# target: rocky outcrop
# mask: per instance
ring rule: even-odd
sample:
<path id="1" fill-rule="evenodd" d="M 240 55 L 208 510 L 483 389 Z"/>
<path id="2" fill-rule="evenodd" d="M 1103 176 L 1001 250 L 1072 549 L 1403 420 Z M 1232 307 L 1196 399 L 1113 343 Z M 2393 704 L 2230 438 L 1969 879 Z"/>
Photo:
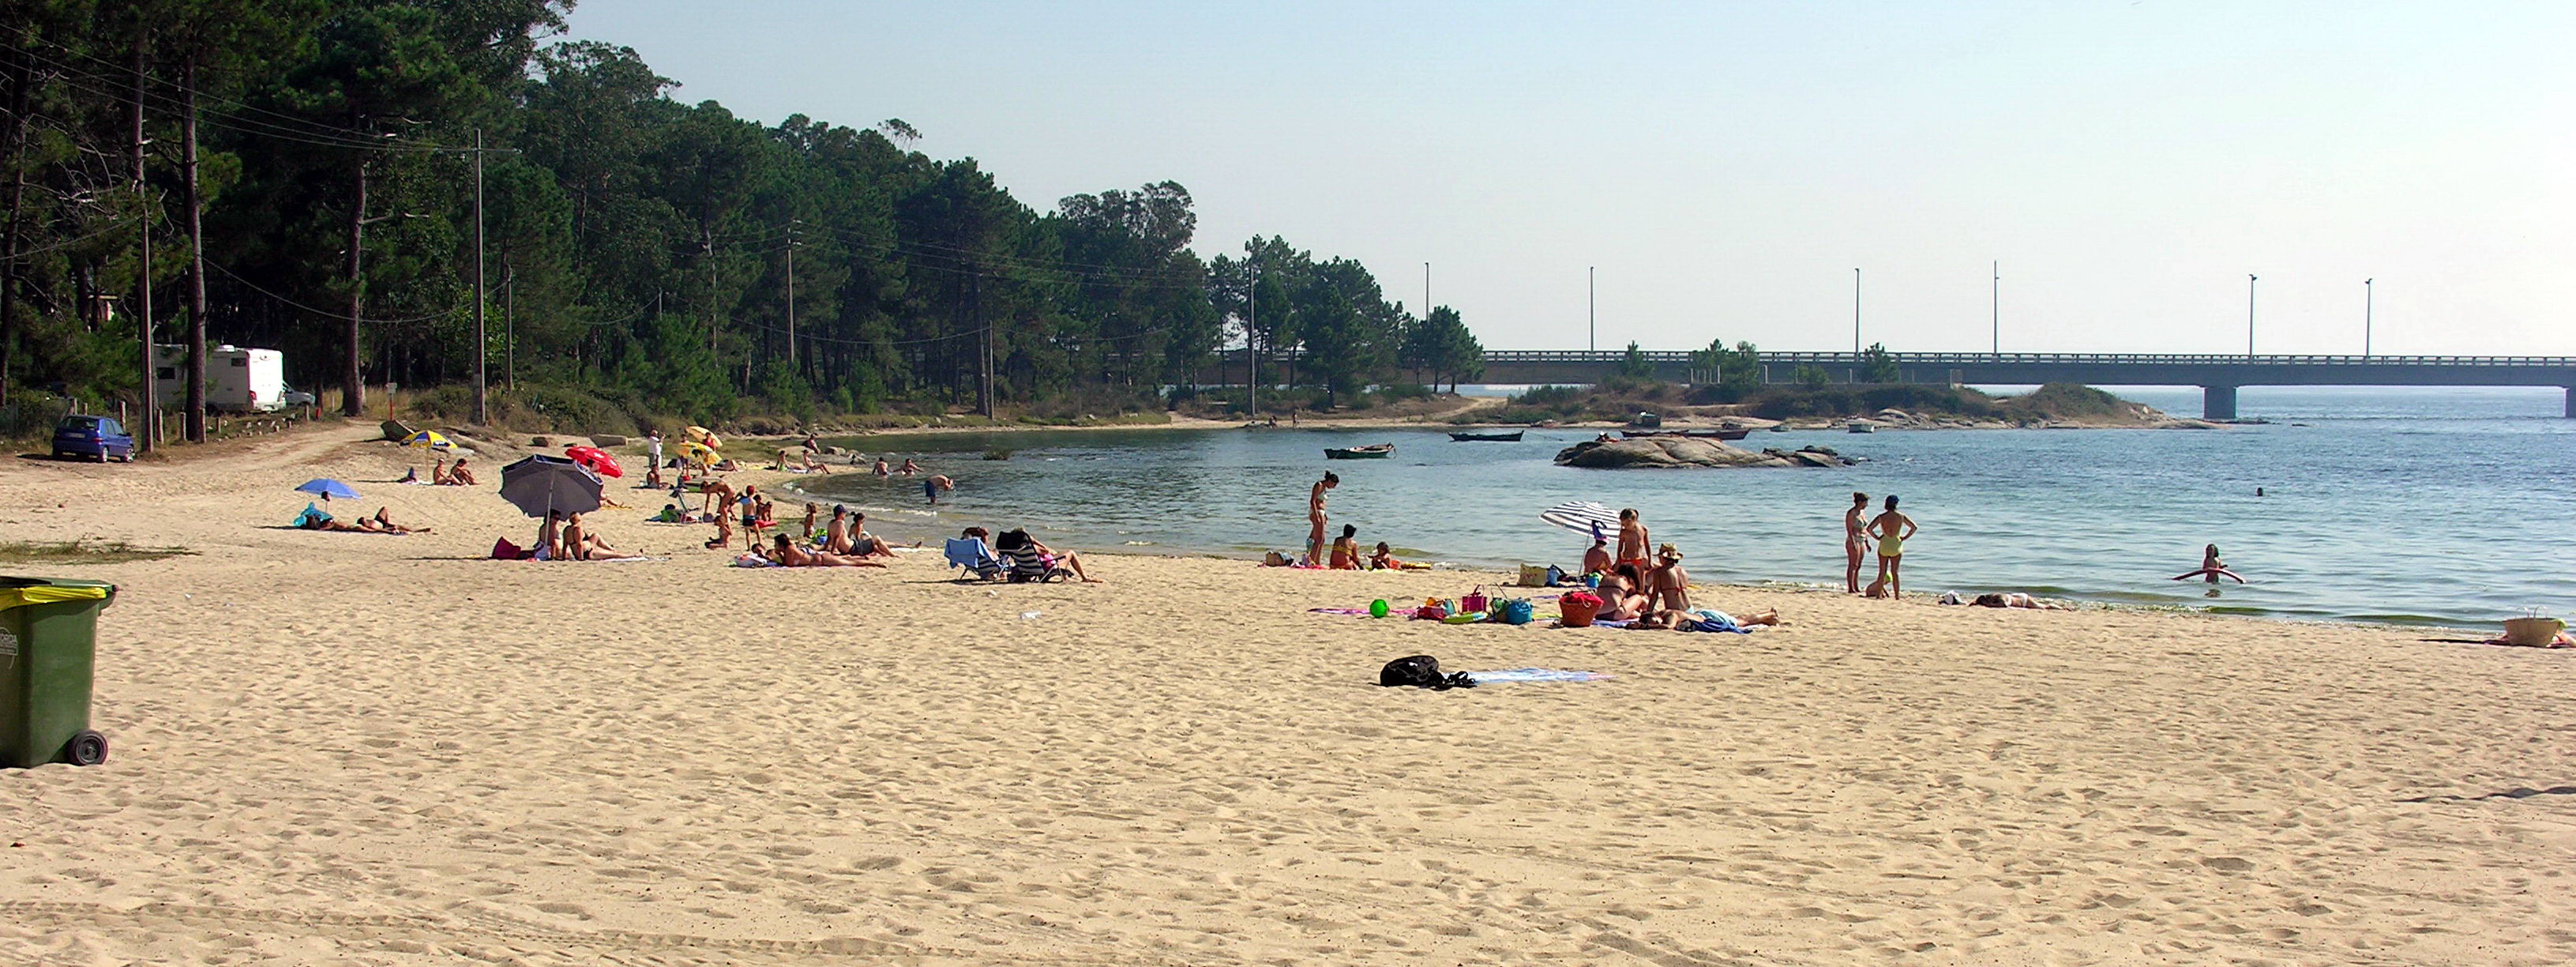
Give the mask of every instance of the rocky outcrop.
<path id="1" fill-rule="evenodd" d="M 1767 450 L 1757 453 L 1707 439 L 1661 436 L 1611 441 L 1587 441 L 1561 451 L 1554 460 L 1557 465 L 1601 469 L 1713 467 L 1770 467 L 1841 466 L 1852 462 L 1820 447 L 1795 451 Z"/>

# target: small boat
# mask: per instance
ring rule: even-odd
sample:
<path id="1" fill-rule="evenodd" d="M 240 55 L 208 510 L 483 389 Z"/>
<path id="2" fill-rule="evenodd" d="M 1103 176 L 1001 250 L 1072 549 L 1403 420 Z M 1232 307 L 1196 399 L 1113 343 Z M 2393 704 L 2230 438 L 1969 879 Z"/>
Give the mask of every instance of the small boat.
<path id="1" fill-rule="evenodd" d="M 1513 431 L 1508 433 L 1499 433 L 1452 432 L 1448 434 L 1453 442 L 1520 442 L 1525 431 Z"/>
<path id="2" fill-rule="evenodd" d="M 1854 421 L 1846 425 L 1846 430 L 1850 433 L 1873 433 L 1876 425 L 1863 421 Z"/>
<path id="3" fill-rule="evenodd" d="M 1347 448 L 1326 448 L 1324 452 L 1328 459 L 1365 459 L 1390 457 L 1394 451 L 1394 445 L 1390 443 Z"/>

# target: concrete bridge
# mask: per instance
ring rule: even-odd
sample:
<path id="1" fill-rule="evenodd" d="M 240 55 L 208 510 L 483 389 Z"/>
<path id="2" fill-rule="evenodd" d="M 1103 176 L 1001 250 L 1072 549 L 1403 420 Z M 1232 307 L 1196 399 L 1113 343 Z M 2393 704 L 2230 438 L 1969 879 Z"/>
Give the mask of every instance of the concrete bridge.
<path id="1" fill-rule="evenodd" d="M 2238 387 L 2272 385 L 2475 386 L 2554 386 L 2566 390 L 2566 416 L 2576 419 L 2576 357 L 2077 354 L 2045 353 L 1895 353 L 1902 383 L 2012 385 L 2068 382 L 2099 386 L 2144 385 L 2196 385 L 2204 388 L 2204 418 L 2235 419 Z M 1596 382 L 1613 374 L 1625 355 L 1623 351 L 1498 350 L 1485 352 L 1485 384 L 1575 384 Z M 1866 363 L 1861 355 L 1845 352 L 1762 352 L 1764 383 L 1787 383 L 1801 366 L 1817 366 L 1838 382 L 1854 381 Z M 1692 378 L 1689 352 L 1644 352 L 1659 378 L 1680 381 Z"/>

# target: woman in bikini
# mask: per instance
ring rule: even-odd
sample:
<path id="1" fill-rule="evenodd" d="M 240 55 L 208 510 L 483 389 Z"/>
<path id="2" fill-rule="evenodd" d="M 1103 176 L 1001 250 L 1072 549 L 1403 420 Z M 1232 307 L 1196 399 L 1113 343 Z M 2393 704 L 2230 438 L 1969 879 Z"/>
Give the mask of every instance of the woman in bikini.
<path id="1" fill-rule="evenodd" d="M 1873 519 L 1868 526 L 1868 533 L 1878 538 L 1879 580 L 1887 584 L 1889 598 L 1901 598 L 1901 580 L 1900 571 L 1903 543 L 1915 534 L 1917 526 L 1910 518 L 1898 511 L 1899 498 L 1895 495 L 1885 497 L 1884 511 Z"/>
<path id="2" fill-rule="evenodd" d="M 1868 498 L 1864 492 L 1854 492 L 1852 504 L 1847 510 L 1844 518 L 1845 536 L 1844 546 L 1847 558 L 1847 571 L 1846 575 L 1847 593 L 1861 594 L 1862 588 L 1859 576 L 1867 554 L 1868 542 L 1865 534 L 1866 522 L 1864 518 L 1867 508 Z"/>

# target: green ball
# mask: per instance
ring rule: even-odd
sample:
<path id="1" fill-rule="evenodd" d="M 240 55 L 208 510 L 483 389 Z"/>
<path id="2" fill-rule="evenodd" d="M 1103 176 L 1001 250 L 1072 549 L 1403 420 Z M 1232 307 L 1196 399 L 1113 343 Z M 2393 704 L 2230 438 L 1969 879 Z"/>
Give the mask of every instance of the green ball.
<path id="1" fill-rule="evenodd" d="M 1379 618 L 1387 617 L 1390 611 L 1389 603 L 1381 598 L 1373 601 L 1369 607 L 1369 612 L 1372 617 Z"/>

